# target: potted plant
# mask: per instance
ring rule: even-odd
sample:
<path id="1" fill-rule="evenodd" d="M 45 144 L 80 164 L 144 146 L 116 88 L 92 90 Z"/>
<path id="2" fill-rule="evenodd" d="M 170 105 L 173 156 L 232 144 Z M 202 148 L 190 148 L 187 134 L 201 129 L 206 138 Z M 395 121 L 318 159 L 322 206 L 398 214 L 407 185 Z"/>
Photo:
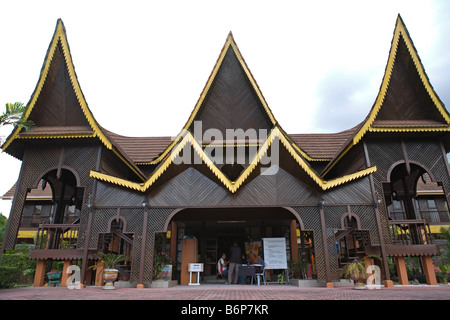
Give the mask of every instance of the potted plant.
<path id="1" fill-rule="evenodd" d="M 383 260 L 379 256 L 373 255 L 369 255 L 360 259 L 356 259 L 352 262 L 344 267 L 342 271 L 344 278 L 353 280 L 354 284 L 354 289 L 366 289 L 365 283 L 366 283 L 368 277 L 367 270 L 369 263 L 366 261 L 371 258 L 374 258 L 380 261 Z"/>
<path id="2" fill-rule="evenodd" d="M 162 279 L 167 280 L 167 274 L 166 277 L 163 273 L 163 270 L 165 266 L 171 265 L 171 260 L 169 256 L 164 252 L 160 252 L 162 253 L 156 255 L 155 258 L 154 271 L 155 279 L 158 280 Z"/>
<path id="3" fill-rule="evenodd" d="M 115 269 L 115 265 L 120 262 L 127 260 L 127 257 L 121 254 L 99 252 L 95 255 L 102 261 L 100 263 L 92 266 L 89 268 L 95 270 L 102 267 L 99 277 L 102 273 L 103 278 L 106 283 L 103 287 L 103 289 L 115 289 L 114 285 L 114 281 L 117 279 L 119 270 Z"/>

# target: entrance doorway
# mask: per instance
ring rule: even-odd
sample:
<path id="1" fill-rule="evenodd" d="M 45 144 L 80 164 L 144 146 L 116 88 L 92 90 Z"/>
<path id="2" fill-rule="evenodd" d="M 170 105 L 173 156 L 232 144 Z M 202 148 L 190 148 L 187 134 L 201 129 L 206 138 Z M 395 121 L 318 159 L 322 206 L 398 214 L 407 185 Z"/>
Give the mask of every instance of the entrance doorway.
<path id="1" fill-rule="evenodd" d="M 198 262 L 205 264 L 202 276 L 215 276 L 217 272 L 217 262 L 224 252 L 229 257 L 233 241 L 237 242 L 245 256 L 244 261 L 250 259 L 250 263 L 255 262 L 259 254 L 263 257 L 263 238 L 282 237 L 286 238 L 286 255 L 287 261 L 292 261 L 292 246 L 297 246 L 296 236 L 294 236 L 295 241 L 292 241 L 291 232 L 291 222 L 297 218 L 287 209 L 276 207 L 272 208 L 207 208 L 185 209 L 177 213 L 172 219 L 176 226 L 176 240 L 176 254 L 173 273 L 175 278 L 179 277 L 181 266 L 182 246 L 181 248 L 182 239 L 186 237 L 195 237 L 198 241 Z M 295 235 L 297 230 L 293 230 Z"/>

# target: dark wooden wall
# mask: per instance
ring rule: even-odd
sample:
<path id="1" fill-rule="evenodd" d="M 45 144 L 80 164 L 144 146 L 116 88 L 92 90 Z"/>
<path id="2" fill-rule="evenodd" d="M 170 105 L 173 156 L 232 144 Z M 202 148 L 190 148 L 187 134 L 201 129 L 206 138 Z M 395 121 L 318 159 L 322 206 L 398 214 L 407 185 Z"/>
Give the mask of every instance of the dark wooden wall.
<path id="1" fill-rule="evenodd" d="M 89 195 L 93 195 L 93 181 L 89 176 L 90 170 L 95 170 L 98 166 L 98 160 L 100 149 L 100 145 L 95 143 L 90 144 L 84 140 L 68 144 L 59 143 L 55 141 L 45 142 L 41 142 L 35 145 L 30 145 L 26 150 L 22 164 L 19 179 L 17 183 L 15 194 L 12 205 L 10 216 L 8 220 L 8 231 L 5 240 L 5 250 L 13 250 L 21 218 L 23 205 L 27 194 L 27 190 L 37 187 L 37 183 L 44 174 L 54 169 L 61 167 L 67 167 L 78 174 L 80 181 L 79 187 L 84 187 L 84 196 L 81 215 L 80 229 L 78 241 L 78 247 L 83 247 L 85 239 L 84 237 L 87 226 L 88 206 Z"/>

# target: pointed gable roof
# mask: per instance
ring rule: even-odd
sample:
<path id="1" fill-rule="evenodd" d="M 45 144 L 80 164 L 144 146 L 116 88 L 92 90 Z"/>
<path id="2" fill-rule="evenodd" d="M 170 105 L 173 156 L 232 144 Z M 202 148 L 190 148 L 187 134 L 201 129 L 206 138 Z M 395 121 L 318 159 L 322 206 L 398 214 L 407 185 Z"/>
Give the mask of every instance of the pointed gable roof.
<path id="1" fill-rule="evenodd" d="M 265 123 L 265 129 L 272 129 L 277 123 L 258 85 L 250 71 L 243 57 L 238 48 L 231 31 L 230 31 L 214 67 L 201 93 L 197 102 L 186 123 L 179 134 L 165 150 L 161 153 L 159 157 L 147 163 L 141 161 L 140 165 L 152 165 L 160 163 L 172 149 L 183 137 L 185 131 L 192 131 L 195 120 L 202 121 L 202 123 L 211 123 L 204 129 L 213 128 L 241 128 L 245 130 L 236 120 L 241 118 L 238 113 L 246 118 L 245 112 L 255 111 L 251 114 L 259 117 L 259 123 Z M 233 102 L 238 101 L 238 91 L 246 95 L 250 103 L 241 108 Z M 225 107 L 222 102 L 218 103 L 215 99 L 225 99 Z M 237 77 L 240 85 L 238 85 L 235 81 Z M 226 91 L 221 93 L 222 90 Z"/>
<path id="2" fill-rule="evenodd" d="M 430 82 L 407 29 L 400 15 L 398 15 L 385 73 L 375 102 L 365 120 L 353 129 L 354 133 L 342 147 L 335 157 L 322 172 L 323 178 L 339 160 L 369 132 L 427 132 L 450 131 L 450 115 L 434 90 Z"/>
<path id="3" fill-rule="evenodd" d="M 140 179 L 145 180 L 145 176 L 135 164 L 128 158 L 126 154 L 120 151 L 120 147 L 109 136 L 107 131 L 101 128 L 95 119 L 86 102 L 76 75 L 72 59 L 64 25 L 61 19 L 58 19 L 54 33 L 47 52 L 37 85 L 27 105 L 27 109 L 24 115 L 24 119 L 34 121 L 36 126 L 31 131 L 27 132 L 18 127 L 11 133 L 2 146 L 2 150 L 12 155 L 20 158 L 20 152 L 12 150 L 11 146 L 16 139 L 64 138 L 92 138 L 97 137 L 106 148 L 113 151 Z"/>
<path id="4" fill-rule="evenodd" d="M 231 32 L 230 32 L 218 59 L 194 109 L 185 125 L 179 134 L 158 158 L 148 163 L 140 163 L 140 165 L 158 165 L 147 180 L 143 183 L 137 183 L 99 172 L 91 171 L 91 177 L 128 188 L 145 192 L 161 178 L 176 161 L 186 146 L 191 147 L 200 158 L 202 162 L 210 171 L 230 192 L 234 193 L 248 180 L 250 175 L 260 163 L 263 156 L 269 151 L 274 140 L 277 139 L 296 163 L 299 170 L 303 172 L 322 190 L 326 190 L 368 175 L 376 171 L 376 166 L 326 182 L 312 169 L 307 161 L 311 159 L 281 128 L 275 119 L 247 65 L 238 49 Z M 192 129 L 194 121 L 199 120 L 206 124 L 211 121 L 214 125 L 208 124 L 204 126 L 211 129 L 215 125 L 223 129 L 242 129 L 255 128 L 245 126 L 249 112 L 253 117 L 257 117 L 256 123 L 262 125 L 256 129 L 265 128 L 270 132 L 265 141 L 260 141 L 258 150 L 249 163 L 236 179 L 232 180 L 220 170 L 204 149 L 197 137 L 193 135 Z M 212 101 L 215 94 L 219 95 L 218 102 Z M 252 125 L 256 122 L 252 118 Z"/>
<path id="5" fill-rule="evenodd" d="M 259 119 L 256 121 L 261 123 L 266 122 L 270 128 L 274 127 L 277 123 L 258 85 L 250 71 L 234 39 L 232 32 L 230 32 L 222 49 L 218 59 L 194 109 L 183 129 L 187 129 L 191 128 L 193 122 L 197 120 L 204 120 L 211 121 L 215 128 L 219 128 L 224 125 L 218 122 L 206 113 L 215 115 L 217 111 L 221 115 L 221 121 L 225 121 L 226 128 L 241 128 L 245 130 L 247 126 L 242 122 L 235 122 L 243 119 L 236 119 L 239 114 L 244 116 L 248 121 L 249 113 L 254 108 L 259 109 L 260 113 L 251 113 L 250 115 Z M 213 95 L 219 96 L 220 104 L 211 100 Z"/>

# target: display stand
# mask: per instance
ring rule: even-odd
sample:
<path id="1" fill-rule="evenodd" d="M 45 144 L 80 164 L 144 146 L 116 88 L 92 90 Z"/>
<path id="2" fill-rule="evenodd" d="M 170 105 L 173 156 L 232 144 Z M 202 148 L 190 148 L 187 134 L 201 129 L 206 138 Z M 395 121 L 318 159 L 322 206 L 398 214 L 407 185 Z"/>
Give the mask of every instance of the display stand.
<path id="1" fill-rule="evenodd" d="M 190 263 L 189 266 L 188 270 L 190 273 L 190 280 L 188 285 L 200 285 L 199 281 L 200 277 L 200 272 L 203 272 L 203 263 Z M 192 283 L 192 274 L 193 272 L 197 272 L 197 281 L 196 283 Z"/>
<path id="2" fill-rule="evenodd" d="M 272 281 L 266 283 L 277 283 L 279 284 L 284 283 L 289 284 L 289 270 L 287 265 L 286 248 L 286 239 L 280 237 L 278 238 L 263 238 L 264 257 L 265 265 L 265 270 L 282 270 L 285 274 L 283 281 L 272 282 Z"/>

